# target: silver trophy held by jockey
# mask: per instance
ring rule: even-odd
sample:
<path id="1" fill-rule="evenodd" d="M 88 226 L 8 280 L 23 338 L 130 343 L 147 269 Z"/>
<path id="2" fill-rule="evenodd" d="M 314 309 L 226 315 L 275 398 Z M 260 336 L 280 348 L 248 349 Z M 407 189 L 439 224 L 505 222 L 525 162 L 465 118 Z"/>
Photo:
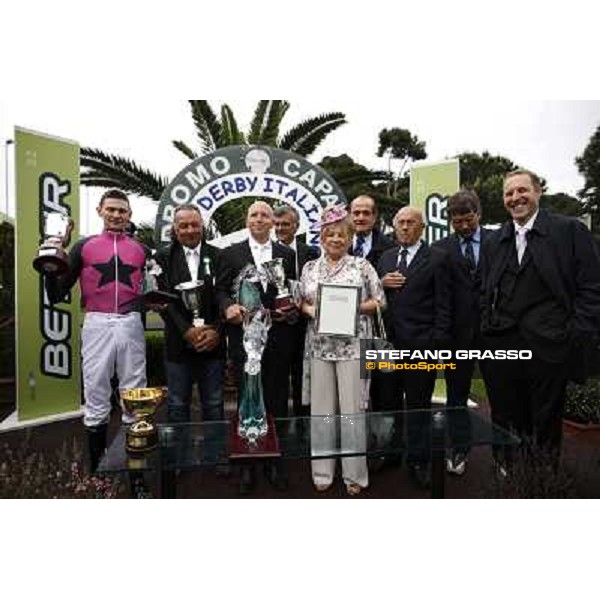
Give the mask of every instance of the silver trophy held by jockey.
<path id="1" fill-rule="evenodd" d="M 60 275 L 66 273 L 69 269 L 69 258 L 65 248 L 70 242 L 70 238 L 74 223 L 72 219 L 66 214 L 58 212 L 52 212 L 45 215 L 44 223 L 43 240 L 38 250 L 37 255 L 33 262 L 33 267 L 39 272 L 43 274 L 49 273 Z"/>

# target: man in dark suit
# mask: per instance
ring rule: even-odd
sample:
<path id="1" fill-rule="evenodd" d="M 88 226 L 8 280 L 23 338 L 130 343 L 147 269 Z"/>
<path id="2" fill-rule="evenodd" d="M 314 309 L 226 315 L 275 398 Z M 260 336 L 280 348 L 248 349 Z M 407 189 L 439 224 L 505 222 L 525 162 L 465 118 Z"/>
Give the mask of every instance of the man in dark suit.
<path id="1" fill-rule="evenodd" d="M 451 275 L 452 296 L 451 300 L 453 308 L 452 342 L 450 350 L 467 350 L 481 347 L 479 330 L 480 294 L 480 257 L 482 245 L 488 241 L 493 232 L 484 229 L 480 226 L 481 210 L 480 202 L 476 192 L 469 190 L 462 190 L 448 199 L 447 211 L 454 233 L 435 243 L 433 247 L 443 252 L 445 263 Z M 452 360 L 457 365 L 455 370 L 448 369 L 444 371 L 447 391 L 447 407 L 452 408 L 466 408 L 476 360 Z M 452 437 L 459 442 L 456 448 L 450 452 L 447 461 L 447 471 L 460 476 L 466 471 L 468 445 L 470 434 L 468 415 L 454 410 L 450 424 L 456 426 Z"/>
<path id="2" fill-rule="evenodd" d="M 386 250 L 396 247 L 394 241 L 383 234 L 375 227 L 378 216 L 378 210 L 374 199 L 365 195 L 361 195 L 354 199 L 350 204 L 350 212 L 353 226 L 355 231 L 351 245 L 349 249 L 349 254 L 366 258 L 376 269 L 380 257 Z"/>
<path id="3" fill-rule="evenodd" d="M 386 323 L 388 338 L 396 349 L 423 350 L 447 345 L 450 339 L 451 327 L 450 281 L 449 272 L 444 262 L 444 254 L 437 249 L 428 247 L 427 243 L 420 239 L 425 227 L 421 210 L 408 206 L 398 211 L 393 221 L 400 247 L 385 251 L 379 261 L 377 270 L 386 293 L 387 302 Z M 412 370 L 397 370 L 382 377 L 382 383 L 386 388 L 387 410 L 397 410 L 403 408 L 414 410 L 429 408 L 435 382 L 435 372 Z M 428 487 L 430 482 L 427 456 L 420 449 L 419 439 L 428 434 L 427 415 L 422 412 L 408 418 L 409 451 L 407 459 L 410 476 L 419 487 Z"/>
<path id="4" fill-rule="evenodd" d="M 349 249 L 349 254 L 366 258 L 376 270 L 381 255 L 387 250 L 396 247 L 396 243 L 388 237 L 382 234 L 376 226 L 378 212 L 375 200 L 368 195 L 362 195 L 355 198 L 350 204 L 350 214 L 355 234 Z M 370 397 L 371 401 L 371 410 L 376 411 L 382 411 L 389 410 L 388 388 L 385 374 L 375 370 L 371 375 Z M 385 464 L 393 466 L 398 461 L 392 457 L 384 459 L 373 459 L 369 461 L 369 469 L 373 471 L 379 471 Z"/>
<path id="5" fill-rule="evenodd" d="M 312 247 L 295 238 L 299 225 L 299 217 L 297 212 L 290 204 L 277 207 L 274 211 L 274 222 L 275 232 L 279 242 L 295 251 L 295 268 L 299 280 L 304 266 L 309 261 L 318 258 L 320 253 L 318 248 Z M 293 410 L 294 416 L 308 415 L 310 411 L 309 406 L 302 407 L 302 393 L 303 371 L 305 340 L 307 321 L 304 316 L 300 316 L 296 325 L 293 329 L 293 337 L 289 340 L 292 345 L 291 372 Z"/>
<path id="6" fill-rule="evenodd" d="M 170 245 L 159 250 L 154 257 L 162 272 L 157 276 L 162 290 L 181 296 L 176 287 L 181 283 L 194 280 L 202 281 L 201 317 L 205 322 L 204 326 L 194 327 L 192 320 L 192 315 L 181 299 L 168 304 L 161 314 L 165 322 L 166 360 L 166 372 L 168 383 L 167 411 L 169 422 L 187 422 L 191 420 L 190 409 L 192 390 L 194 382 L 199 386 L 203 420 L 222 420 L 224 416 L 223 394 L 222 390 L 225 354 L 225 343 L 220 331 L 218 306 L 213 286 L 213 276 L 217 258 L 218 250 L 202 241 L 203 235 L 203 221 L 197 205 L 183 204 L 175 210 L 173 228 L 174 240 Z"/>
<path id="7" fill-rule="evenodd" d="M 523 349 L 532 351 L 532 360 L 504 361 L 489 361 L 490 365 L 484 372 L 494 422 L 517 433 L 529 449 L 543 450 L 555 466 L 559 460 L 562 429 L 561 421 L 567 381 L 580 373 L 586 348 L 592 344 L 600 329 L 600 259 L 597 247 L 588 229 L 576 219 L 554 214 L 538 207 L 542 191 L 539 178 L 531 171 L 520 170 L 509 173 L 504 180 L 504 204 L 511 218 L 484 248 L 482 254 L 481 326 L 485 347 L 491 349 Z M 503 475 L 510 466 L 510 457 L 496 455 L 498 468 Z"/>
<path id="8" fill-rule="evenodd" d="M 227 323 L 228 347 L 229 356 L 234 365 L 237 383 L 241 382 L 245 357 L 242 341 L 243 336 L 242 323 L 245 308 L 237 303 L 235 296 L 235 279 L 248 264 L 259 267 L 264 262 L 278 258 L 283 259 L 286 280 L 296 279 L 294 251 L 279 243 L 271 241 L 270 234 L 273 224 L 273 211 L 267 203 L 258 200 L 248 210 L 246 223 L 249 231 L 249 239 L 225 249 L 220 253 L 217 271 L 216 288 L 220 309 Z M 271 310 L 272 321 L 261 363 L 261 373 L 266 411 L 275 417 L 285 417 L 288 413 L 289 378 L 291 355 L 291 345 L 288 341 L 292 334 L 293 323 L 297 321 L 297 311 L 275 311 L 276 287 L 270 283 L 266 289 L 260 286 L 261 301 L 264 307 Z M 272 461 L 265 464 L 267 478 L 278 489 L 287 488 L 287 478 L 284 472 L 282 461 Z M 242 469 L 241 493 L 249 493 L 254 485 L 254 474 L 252 466 Z"/>

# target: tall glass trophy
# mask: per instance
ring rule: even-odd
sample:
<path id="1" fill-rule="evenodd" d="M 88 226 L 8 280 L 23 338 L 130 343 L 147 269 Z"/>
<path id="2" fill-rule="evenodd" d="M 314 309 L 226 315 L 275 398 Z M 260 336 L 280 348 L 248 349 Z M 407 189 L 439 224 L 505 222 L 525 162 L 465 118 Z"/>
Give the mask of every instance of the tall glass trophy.
<path id="1" fill-rule="evenodd" d="M 263 309 L 260 303 L 260 295 L 252 283 L 245 281 L 241 283 L 240 294 L 240 303 L 248 309 L 243 322 L 243 344 L 246 354 L 239 406 L 238 434 L 249 442 L 250 446 L 256 445 L 258 439 L 267 433 L 267 422 L 263 396 L 261 376 L 261 361 L 263 352 L 267 342 L 268 333 L 271 323 L 269 313 Z M 258 307 L 255 305 L 258 298 Z"/>
<path id="2" fill-rule="evenodd" d="M 255 267 L 251 266 L 244 270 L 237 283 L 238 287 L 237 295 L 238 303 L 246 309 L 243 321 L 243 345 L 246 355 L 240 390 L 239 407 L 236 423 L 232 429 L 231 450 L 231 458 L 260 457 L 274 457 L 280 455 L 279 444 L 272 418 L 266 413 L 263 395 L 261 361 L 271 324 L 270 312 L 262 306 L 259 289 L 260 279 Z"/>

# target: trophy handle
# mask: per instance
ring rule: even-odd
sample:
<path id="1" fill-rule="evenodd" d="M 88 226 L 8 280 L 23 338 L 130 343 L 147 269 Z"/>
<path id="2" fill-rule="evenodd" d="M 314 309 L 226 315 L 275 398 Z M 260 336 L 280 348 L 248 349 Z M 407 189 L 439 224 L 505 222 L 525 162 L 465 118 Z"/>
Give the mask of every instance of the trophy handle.
<path id="1" fill-rule="evenodd" d="M 74 225 L 75 225 L 74 221 L 70 216 L 69 218 L 69 225 L 68 225 L 66 233 L 63 239 L 62 244 L 63 247 L 67 247 L 70 245 L 71 241 L 71 235 L 74 229 Z"/>

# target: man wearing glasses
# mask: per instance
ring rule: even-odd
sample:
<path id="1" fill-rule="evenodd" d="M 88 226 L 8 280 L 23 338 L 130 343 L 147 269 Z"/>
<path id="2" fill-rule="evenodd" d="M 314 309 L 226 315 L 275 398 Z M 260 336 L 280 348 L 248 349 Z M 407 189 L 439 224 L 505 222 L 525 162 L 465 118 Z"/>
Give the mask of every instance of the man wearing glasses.
<path id="1" fill-rule="evenodd" d="M 435 243 L 434 247 L 445 253 L 445 261 L 451 273 L 453 314 L 452 332 L 453 350 L 467 350 L 473 348 L 480 348 L 479 321 L 480 288 L 479 283 L 480 254 L 483 243 L 487 242 L 494 233 L 480 227 L 481 211 L 480 201 L 476 193 L 470 190 L 462 190 L 448 199 L 447 209 L 450 222 L 454 231 L 450 236 Z M 444 373 L 447 390 L 447 407 L 452 408 L 466 408 L 476 360 L 458 360 L 456 370 L 445 369 Z M 461 476 L 466 470 L 469 435 L 468 415 L 456 411 L 449 424 L 456 425 L 454 439 L 458 444 L 449 454 L 446 465 L 448 472 Z"/>

